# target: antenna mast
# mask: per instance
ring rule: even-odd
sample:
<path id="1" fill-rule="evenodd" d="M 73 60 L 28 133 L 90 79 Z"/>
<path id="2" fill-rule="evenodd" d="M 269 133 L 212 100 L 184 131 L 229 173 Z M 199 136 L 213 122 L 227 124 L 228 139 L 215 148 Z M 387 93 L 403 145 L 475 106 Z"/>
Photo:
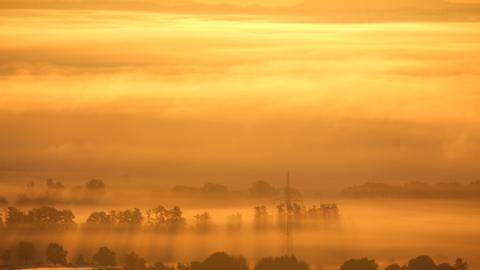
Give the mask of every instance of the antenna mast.
<path id="1" fill-rule="evenodd" d="M 293 212 L 293 208 L 291 195 L 290 178 L 290 174 L 291 173 L 287 172 L 287 179 L 285 193 L 285 205 L 286 209 L 285 232 L 285 255 L 288 256 L 293 255 L 293 240 L 291 224 L 291 219 Z"/>

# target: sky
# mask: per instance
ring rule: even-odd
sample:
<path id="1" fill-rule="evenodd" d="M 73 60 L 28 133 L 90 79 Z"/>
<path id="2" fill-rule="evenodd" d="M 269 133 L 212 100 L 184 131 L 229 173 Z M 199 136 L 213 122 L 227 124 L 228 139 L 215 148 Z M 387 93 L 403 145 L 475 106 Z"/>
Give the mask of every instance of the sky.
<path id="1" fill-rule="evenodd" d="M 242 189 L 257 179 L 283 184 L 285 172 L 290 170 L 298 186 L 319 189 L 336 189 L 356 183 L 371 181 L 399 182 L 414 181 L 478 181 L 480 144 L 479 76 L 480 68 L 480 26 L 477 22 L 452 21 L 444 14 L 445 21 L 373 21 L 369 23 L 350 23 L 303 21 L 270 14 L 191 14 L 161 13 L 152 11 L 45 9 L 8 9 L 7 0 L 0 1 L 0 51 L 0 182 L 16 183 L 51 177 L 68 182 L 100 177 L 119 184 L 169 186 L 180 184 L 202 184 L 209 181 L 224 183 Z"/>
<path id="2" fill-rule="evenodd" d="M 199 13 L 216 14 L 262 14 L 300 17 L 304 19 L 336 22 L 392 20 L 398 21 L 413 20 L 478 20 L 480 0 L 406 0 L 402 1 L 382 0 L 268 0 L 261 1 L 257 0 L 234 1 L 230 0 L 179 0 L 173 1 L 151 0 L 0 0 L 0 9 L 55 9 L 110 10 L 135 10 L 152 11 L 166 13 L 184 13 L 195 14 Z"/>

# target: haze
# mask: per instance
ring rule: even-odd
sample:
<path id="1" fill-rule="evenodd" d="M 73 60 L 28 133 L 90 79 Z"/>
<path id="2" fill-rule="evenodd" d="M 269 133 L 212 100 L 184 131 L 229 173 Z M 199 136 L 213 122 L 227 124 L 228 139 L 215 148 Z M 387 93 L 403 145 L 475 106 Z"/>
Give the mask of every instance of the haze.
<path id="1" fill-rule="evenodd" d="M 300 188 L 314 185 L 315 189 L 338 189 L 347 185 L 367 181 L 472 181 L 478 179 L 479 121 L 479 28 L 477 23 L 449 22 L 343 24 L 290 22 L 275 16 L 180 15 L 135 11 L 3 10 L 0 25 L 0 71 L 1 174 L 3 181 L 42 179 L 59 176 L 64 181 L 101 177 L 124 183 L 141 179 L 148 185 L 168 185 L 214 181 L 240 187 L 238 180 L 256 180 L 283 181 L 285 170 L 294 171 Z"/>
<path id="2" fill-rule="evenodd" d="M 289 270 L 359 270 L 341 266 L 350 259 L 369 257 L 379 265 L 365 270 L 377 270 L 395 262 L 405 266 L 386 270 L 427 270 L 413 267 L 408 260 L 426 254 L 438 263 L 452 264 L 429 268 L 437 270 L 467 270 L 461 259 L 465 259 L 472 270 L 479 268 L 478 247 L 480 219 L 480 1 L 408 0 L 404 1 L 368 0 L 250 0 L 246 1 L 214 0 L 182 1 L 125 0 L 0 0 L 0 240 L 0 269 L 59 266 L 98 267 L 94 254 L 105 246 L 118 253 L 120 270 L 168 270 L 153 263 L 189 264 L 180 270 L 224 270 L 187 263 L 203 260 L 218 251 L 245 258 L 243 269 L 263 270 L 253 265 L 267 256 L 294 255 L 311 266 Z M 43 259 L 52 245 L 62 257 L 59 263 Z M 76 262 L 79 255 L 85 256 L 89 261 Z M 111 267 L 117 263 L 107 262 L 100 267 Z"/>

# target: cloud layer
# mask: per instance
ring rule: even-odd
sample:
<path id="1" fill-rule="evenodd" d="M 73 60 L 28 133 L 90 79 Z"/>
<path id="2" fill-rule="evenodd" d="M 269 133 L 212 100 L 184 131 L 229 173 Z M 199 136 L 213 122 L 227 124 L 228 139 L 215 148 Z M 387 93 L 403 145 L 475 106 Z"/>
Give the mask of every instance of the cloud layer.
<path id="1" fill-rule="evenodd" d="M 65 178 L 103 176 L 120 179 L 124 176 L 158 180 L 163 183 L 217 181 L 229 182 L 240 179 L 275 179 L 289 169 L 295 171 L 304 186 L 320 182 L 332 188 L 367 180 L 474 180 L 479 173 L 478 154 L 480 149 L 479 104 L 480 29 L 476 24 L 420 23 L 374 24 L 318 24 L 279 21 L 265 17 L 185 16 L 135 12 L 2 11 L 0 28 L 0 72 L 0 138 L 2 179 L 24 178 L 58 174 Z"/>

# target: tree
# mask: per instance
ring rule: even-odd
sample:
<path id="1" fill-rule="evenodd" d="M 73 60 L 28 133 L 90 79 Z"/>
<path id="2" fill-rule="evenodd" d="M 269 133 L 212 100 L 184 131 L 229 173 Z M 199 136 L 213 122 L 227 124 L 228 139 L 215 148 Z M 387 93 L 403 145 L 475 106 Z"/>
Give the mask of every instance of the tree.
<path id="1" fill-rule="evenodd" d="M 384 269 L 387 270 L 402 270 L 402 267 L 398 264 L 393 264 L 388 266 Z"/>
<path id="2" fill-rule="evenodd" d="M 308 264 L 304 261 L 300 261 L 294 256 L 284 256 L 280 257 L 270 257 L 264 258 L 257 262 L 253 270 L 281 270 L 285 269 L 292 270 L 308 270 L 309 268 Z"/>
<path id="3" fill-rule="evenodd" d="M 111 212 L 115 214 L 114 215 L 115 220 L 118 224 L 122 225 L 137 226 L 142 224 L 144 218 L 142 212 L 137 208 L 133 208 L 135 209 L 128 209 L 123 211 Z"/>
<path id="4" fill-rule="evenodd" d="M 55 265 L 66 265 L 67 263 L 67 258 L 66 258 L 68 253 L 62 246 L 56 243 L 50 243 L 47 248 L 46 251 L 46 261 L 51 263 Z"/>
<path id="5" fill-rule="evenodd" d="M 79 255 L 76 260 L 75 263 L 76 266 L 84 266 L 88 265 L 88 264 L 82 255 Z"/>
<path id="6" fill-rule="evenodd" d="M 45 207 L 34 208 L 27 213 L 27 219 L 30 223 L 35 229 L 49 229 L 64 230 L 74 228 L 75 224 L 74 220 L 75 216 L 71 210 L 58 210 L 53 207 L 47 207 L 43 206 Z"/>
<path id="7" fill-rule="evenodd" d="M 272 217 L 269 213 L 267 207 L 263 205 L 259 206 L 254 207 L 255 214 L 254 215 L 254 220 L 255 228 L 258 229 L 266 229 L 270 226 L 270 222 L 272 218 Z"/>
<path id="8" fill-rule="evenodd" d="M 206 193 L 213 193 L 222 194 L 228 192 L 228 188 L 224 185 L 212 183 L 207 183 L 202 187 L 202 191 Z"/>
<path id="9" fill-rule="evenodd" d="M 136 253 L 132 252 L 128 254 L 127 254 L 125 258 L 125 265 L 124 269 L 127 270 L 144 270 L 148 267 L 146 267 L 146 262 L 144 258 L 139 257 Z"/>
<path id="10" fill-rule="evenodd" d="M 113 221 L 111 216 L 107 213 L 103 211 L 99 211 L 101 212 L 94 212 L 90 214 L 86 221 L 87 224 L 92 225 L 111 225 Z"/>
<path id="11" fill-rule="evenodd" d="M 175 267 L 166 265 L 161 262 L 157 262 L 152 266 L 147 269 L 152 270 L 175 270 Z M 180 270 L 184 270 L 185 268 L 182 269 L 181 266 L 176 269 Z M 181 265 L 180 263 L 179 265 Z"/>
<path id="12" fill-rule="evenodd" d="M 457 258 L 454 266 L 455 270 L 466 270 L 468 269 L 468 265 L 466 261 L 465 263 L 461 258 Z"/>
<path id="13" fill-rule="evenodd" d="M 201 263 L 193 263 L 186 269 L 193 270 L 248 270 L 248 266 L 245 258 L 239 257 L 231 256 L 223 252 L 218 252 L 211 255 Z"/>
<path id="14" fill-rule="evenodd" d="M 422 255 L 424 256 L 419 256 L 415 258 L 410 260 L 408 264 L 408 269 L 411 270 L 435 270 L 436 268 L 436 266 L 434 262 L 429 256 L 426 256 Z"/>
<path id="15" fill-rule="evenodd" d="M 279 191 L 269 183 L 262 181 L 256 181 L 249 189 L 249 191 L 252 197 L 262 199 L 266 198 L 269 199 L 273 199 L 277 196 L 278 196 Z"/>
<path id="16" fill-rule="evenodd" d="M 106 186 L 102 179 L 92 179 L 85 184 L 86 191 L 91 195 L 96 196 L 100 196 L 104 194 L 106 189 Z"/>
<path id="17" fill-rule="evenodd" d="M 376 264 L 374 260 L 371 260 L 367 258 L 362 258 L 360 259 L 351 259 L 343 263 L 343 264 L 340 268 L 340 270 L 376 270 L 378 269 L 378 265 Z"/>
<path id="18" fill-rule="evenodd" d="M 27 222 L 27 218 L 26 214 L 22 211 L 15 207 L 8 207 L 7 209 L 6 220 L 5 222 L 7 227 L 10 228 L 21 226 L 21 225 L 26 223 Z"/>
<path id="19" fill-rule="evenodd" d="M 94 265 L 103 266 L 116 266 L 116 254 L 107 247 L 101 247 L 93 256 L 92 261 Z"/>
<path id="20" fill-rule="evenodd" d="M 238 213 L 228 216 L 227 221 L 227 228 L 230 230 L 238 230 L 242 229 L 242 215 L 241 213 Z"/>
<path id="21" fill-rule="evenodd" d="M 152 228 L 159 230 L 164 230 L 171 233 L 175 233 L 184 228 L 185 224 L 185 218 L 182 217 L 183 213 L 180 208 L 181 207 L 175 206 L 169 210 L 161 205 L 155 208 L 147 210 L 146 214 L 147 220 L 147 224 Z"/>
<path id="22" fill-rule="evenodd" d="M 441 263 L 443 264 L 439 264 L 436 268 L 436 270 L 455 270 L 455 268 L 449 264 L 447 263 Z"/>
<path id="23" fill-rule="evenodd" d="M 195 219 L 195 229 L 200 232 L 207 232 L 212 230 L 213 228 L 213 226 L 210 214 L 207 212 L 203 212 L 205 213 L 195 215 L 194 217 Z"/>
<path id="24" fill-rule="evenodd" d="M 55 181 L 51 179 L 47 179 L 46 182 L 47 188 L 47 192 L 53 192 L 55 193 L 63 191 L 65 187 L 60 181 L 55 182 Z"/>
<path id="25" fill-rule="evenodd" d="M 25 242 L 21 241 L 23 242 L 19 242 L 17 246 L 15 251 L 15 255 L 18 261 L 22 263 L 24 265 L 31 265 L 32 262 L 35 257 L 35 253 L 36 251 L 34 245 L 30 242 Z"/>

